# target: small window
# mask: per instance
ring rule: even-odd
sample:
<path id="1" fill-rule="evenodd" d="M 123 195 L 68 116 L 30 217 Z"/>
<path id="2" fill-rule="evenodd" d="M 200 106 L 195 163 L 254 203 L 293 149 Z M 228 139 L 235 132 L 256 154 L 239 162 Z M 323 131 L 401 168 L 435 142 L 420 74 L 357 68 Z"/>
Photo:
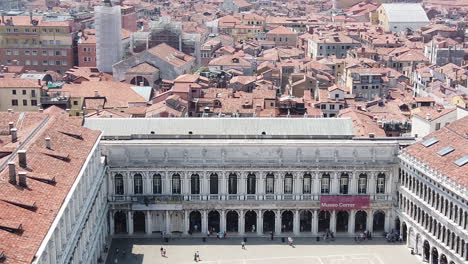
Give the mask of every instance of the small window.
<path id="1" fill-rule="evenodd" d="M 12 94 L 15 95 L 17 94 L 16 90 L 12 90 Z"/>
<path id="2" fill-rule="evenodd" d="M 31 105 L 33 106 L 37 106 L 37 100 L 31 100 Z"/>
<path id="3" fill-rule="evenodd" d="M 454 152 L 454 148 L 450 146 L 448 146 L 444 148 L 437 152 L 438 155 L 443 156 L 444 156 L 452 152 L 453 150 Z"/>
<path id="4" fill-rule="evenodd" d="M 28 101 L 24 99 L 23 102 L 23 106 L 27 106 L 28 105 Z"/>
<path id="5" fill-rule="evenodd" d="M 435 138 L 431 138 L 427 140 L 422 143 L 424 145 L 422 146 L 429 147 L 437 143 L 439 140 Z"/>
<path id="6" fill-rule="evenodd" d="M 12 106 L 18 106 L 18 100 L 14 99 L 12 101 Z"/>
<path id="7" fill-rule="evenodd" d="M 27 91 L 26 90 L 22 90 L 22 94 L 25 95 L 27 94 Z"/>

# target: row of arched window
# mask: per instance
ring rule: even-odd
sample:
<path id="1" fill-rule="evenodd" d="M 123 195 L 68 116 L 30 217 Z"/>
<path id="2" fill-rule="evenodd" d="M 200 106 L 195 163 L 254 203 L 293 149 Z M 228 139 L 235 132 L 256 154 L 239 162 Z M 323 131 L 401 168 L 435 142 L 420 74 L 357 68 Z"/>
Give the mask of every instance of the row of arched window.
<path id="1" fill-rule="evenodd" d="M 239 194 L 238 185 L 238 181 L 239 177 L 235 172 L 228 175 L 227 184 L 227 190 L 228 194 Z M 246 194 L 255 194 L 258 192 L 257 183 L 257 176 L 253 173 L 248 173 L 246 181 Z M 339 178 L 339 194 L 349 194 L 350 190 L 350 176 L 346 173 L 342 173 Z M 320 194 L 330 194 L 331 184 L 331 178 L 329 173 L 323 173 L 320 179 Z M 275 194 L 275 185 L 279 180 L 275 178 L 273 173 L 266 174 L 265 185 L 265 194 Z M 192 174 L 190 178 L 190 194 L 201 194 L 201 183 L 199 174 Z M 292 194 L 294 191 L 294 181 L 292 173 L 286 173 L 283 182 L 283 194 Z M 358 194 L 368 194 L 368 178 L 367 174 L 363 173 L 358 176 L 357 189 Z M 212 173 L 209 177 L 209 194 L 219 194 L 220 190 L 218 174 Z M 171 176 L 171 190 L 172 194 L 181 194 L 181 185 L 182 183 L 180 174 L 176 173 Z M 138 173 L 133 175 L 133 194 L 143 194 L 143 176 Z M 302 194 L 312 194 L 312 177 L 310 173 L 305 173 L 302 179 Z M 160 194 L 163 192 L 162 185 L 162 177 L 159 173 L 152 176 L 152 194 Z M 379 173 L 376 179 L 375 192 L 378 194 L 385 194 L 386 177 L 384 173 Z M 122 174 L 117 174 L 114 176 L 115 188 L 115 194 L 122 195 L 125 193 L 124 178 Z"/>
<path id="2" fill-rule="evenodd" d="M 467 220 L 461 221 L 468 218 L 468 212 L 467 207 L 462 205 L 458 206 L 457 203 L 451 200 L 442 194 L 434 188 L 428 184 L 424 183 L 404 170 L 400 169 L 399 179 L 399 183 L 425 202 L 436 210 L 443 215 L 447 217 L 459 226 L 467 230 Z"/>

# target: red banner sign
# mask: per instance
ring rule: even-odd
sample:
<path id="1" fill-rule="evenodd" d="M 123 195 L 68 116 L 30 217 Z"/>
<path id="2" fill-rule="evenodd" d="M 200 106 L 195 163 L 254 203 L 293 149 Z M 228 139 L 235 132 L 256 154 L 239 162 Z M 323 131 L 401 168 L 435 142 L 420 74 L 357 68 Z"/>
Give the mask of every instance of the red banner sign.
<path id="1" fill-rule="evenodd" d="M 360 196 L 337 196 L 339 195 L 326 196 L 322 195 L 320 198 L 320 210 L 344 210 L 361 209 L 365 209 L 369 208 L 370 204 L 370 196 L 366 195 Z"/>

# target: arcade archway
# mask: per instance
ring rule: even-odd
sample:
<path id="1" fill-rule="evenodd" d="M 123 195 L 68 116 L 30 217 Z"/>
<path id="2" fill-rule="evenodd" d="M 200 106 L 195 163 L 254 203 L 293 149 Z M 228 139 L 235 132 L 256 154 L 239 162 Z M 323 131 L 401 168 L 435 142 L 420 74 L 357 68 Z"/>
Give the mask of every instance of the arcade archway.
<path id="1" fill-rule="evenodd" d="M 208 214 L 208 225 L 209 231 L 213 232 L 214 233 L 218 233 L 220 230 L 220 215 L 218 211 L 210 211 Z"/>
<path id="2" fill-rule="evenodd" d="M 119 211 L 114 214 L 114 232 L 117 234 L 127 233 L 127 217 L 124 211 Z"/>
<path id="3" fill-rule="evenodd" d="M 293 219 L 294 217 L 293 212 L 288 210 L 289 211 L 284 211 L 281 218 L 282 228 L 281 227 L 282 232 L 292 232 L 293 230 Z"/>
<path id="4" fill-rule="evenodd" d="M 189 216 L 189 221 L 190 223 L 189 230 L 194 233 L 201 232 L 201 213 L 198 211 L 192 211 Z"/>
<path id="5" fill-rule="evenodd" d="M 364 211 L 357 211 L 355 217 L 355 232 L 362 232 L 366 230 L 367 228 L 367 213 Z"/>
<path id="6" fill-rule="evenodd" d="M 257 224 L 256 223 L 257 215 L 255 211 L 247 211 L 245 214 L 245 231 L 248 232 L 256 232 L 256 228 Z"/>
<path id="7" fill-rule="evenodd" d="M 336 226 L 336 231 L 339 232 L 347 232 L 348 230 L 348 225 L 349 213 L 345 211 L 340 211 L 337 213 Z"/>
<path id="8" fill-rule="evenodd" d="M 312 230 L 312 213 L 309 211 L 302 211 L 300 214 L 300 232 L 311 232 Z"/>
<path id="9" fill-rule="evenodd" d="M 145 215 L 143 212 L 139 211 L 135 211 L 133 214 L 133 218 L 134 230 L 135 233 L 144 233 L 145 231 Z"/>
<path id="10" fill-rule="evenodd" d="M 238 232 L 238 225 L 239 217 L 237 212 L 235 211 L 228 211 L 226 215 L 226 231 L 229 232 Z"/>
<path id="11" fill-rule="evenodd" d="M 263 217 L 263 231 L 266 232 L 274 232 L 275 230 L 275 213 L 272 211 L 265 211 Z"/>
<path id="12" fill-rule="evenodd" d="M 320 211 L 318 217 L 318 232 L 324 232 L 329 231 L 330 227 L 330 221 L 331 215 L 329 211 Z"/>

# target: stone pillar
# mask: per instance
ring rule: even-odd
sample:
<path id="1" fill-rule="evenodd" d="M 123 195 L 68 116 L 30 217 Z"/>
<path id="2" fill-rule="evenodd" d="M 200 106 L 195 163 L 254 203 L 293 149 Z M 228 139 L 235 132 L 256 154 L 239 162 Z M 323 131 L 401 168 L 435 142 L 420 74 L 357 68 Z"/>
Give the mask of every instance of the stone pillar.
<path id="1" fill-rule="evenodd" d="M 374 214 L 373 210 L 369 210 L 367 214 L 367 220 L 366 229 L 371 232 L 373 232 L 373 212 Z"/>
<path id="2" fill-rule="evenodd" d="M 204 234 L 206 234 L 208 230 L 208 214 L 206 210 L 202 210 L 202 222 L 201 220 L 202 224 L 201 222 L 202 227 L 201 228 L 201 232 Z"/>
<path id="3" fill-rule="evenodd" d="M 172 175 L 171 175 L 167 172 L 166 171 L 163 185 L 163 193 L 166 194 L 171 194 L 172 192 L 171 187 L 172 189 L 171 179 Z"/>
<path id="4" fill-rule="evenodd" d="M 221 210 L 220 217 L 220 231 L 222 232 L 226 232 L 226 212 L 225 210 Z"/>
<path id="5" fill-rule="evenodd" d="M 239 235 L 243 236 L 245 233 L 245 223 L 244 214 L 244 210 L 240 210 L 239 215 Z"/>
<path id="6" fill-rule="evenodd" d="M 296 234 L 296 236 L 300 234 L 300 223 L 299 210 L 295 210 L 294 213 L 293 230 L 295 236 Z"/>
<path id="7" fill-rule="evenodd" d="M 257 226 L 256 224 L 257 235 L 262 235 L 263 233 L 263 215 L 261 210 L 258 210 L 257 213 Z"/>
<path id="8" fill-rule="evenodd" d="M 385 212 L 385 221 L 384 226 L 385 232 L 389 232 L 391 228 L 391 218 L 390 213 L 391 215 L 391 210 L 387 210 L 389 211 Z"/>
<path id="9" fill-rule="evenodd" d="M 110 210 L 109 212 L 110 216 L 110 235 L 114 235 L 115 229 L 115 223 L 114 212 Z"/>
<path id="10" fill-rule="evenodd" d="M 151 194 L 153 193 L 152 174 L 151 176 L 148 172 L 144 172 L 142 173 L 143 181 L 143 193 L 146 194 Z"/>
<path id="11" fill-rule="evenodd" d="M 318 233 L 318 210 L 313 210 L 312 219 L 312 233 L 315 235 L 319 234 Z"/>
<path id="12" fill-rule="evenodd" d="M 168 210 L 166 210 L 165 213 L 165 232 L 166 234 L 170 234 L 171 232 L 171 223 L 170 214 Z"/>
<path id="13" fill-rule="evenodd" d="M 146 217 L 146 224 L 145 231 L 146 229 L 146 234 L 151 235 L 152 233 L 152 211 L 147 210 L 145 215 Z"/>
<path id="14" fill-rule="evenodd" d="M 124 191 L 125 193 L 125 194 L 129 195 L 133 194 L 133 180 L 132 182 L 133 177 L 132 177 L 130 172 L 127 172 L 126 175 L 126 183 L 127 183 L 125 187 L 126 187 Z"/>
<path id="15" fill-rule="evenodd" d="M 190 228 L 189 217 L 189 212 L 186 210 L 184 210 L 184 228 L 183 233 L 184 235 L 188 235 L 188 232 Z"/>
<path id="16" fill-rule="evenodd" d="M 227 194 L 226 183 L 226 175 L 223 171 L 220 176 L 219 190 L 219 194 L 220 194 L 222 200 L 226 199 L 225 198 L 225 194 Z"/>
<path id="17" fill-rule="evenodd" d="M 338 194 L 339 192 L 339 178 L 338 173 L 334 172 L 336 173 L 331 173 L 330 177 L 331 176 L 332 177 L 330 183 L 330 193 L 333 194 Z"/>
<path id="18" fill-rule="evenodd" d="M 330 226 L 330 231 L 336 233 L 336 212 L 334 209 L 332 212 L 331 210 Z"/>
<path id="19" fill-rule="evenodd" d="M 319 173 L 315 173 L 315 175 L 312 180 L 312 190 L 311 190 L 313 195 L 319 195 L 320 193 L 321 188 L 320 187 L 320 177 L 321 177 Z"/>
<path id="20" fill-rule="evenodd" d="M 128 229 L 127 227 L 128 233 L 129 235 L 133 235 L 133 213 L 132 211 L 128 211 L 127 214 L 127 221 Z"/>
<path id="21" fill-rule="evenodd" d="M 355 216 L 356 210 L 352 210 L 349 212 L 348 227 L 348 232 L 351 236 L 352 235 L 355 233 Z"/>
<path id="22" fill-rule="evenodd" d="M 281 211 L 279 210 L 277 210 L 275 214 L 275 233 L 276 235 L 280 235 L 281 233 L 282 226 L 281 219 Z"/>

